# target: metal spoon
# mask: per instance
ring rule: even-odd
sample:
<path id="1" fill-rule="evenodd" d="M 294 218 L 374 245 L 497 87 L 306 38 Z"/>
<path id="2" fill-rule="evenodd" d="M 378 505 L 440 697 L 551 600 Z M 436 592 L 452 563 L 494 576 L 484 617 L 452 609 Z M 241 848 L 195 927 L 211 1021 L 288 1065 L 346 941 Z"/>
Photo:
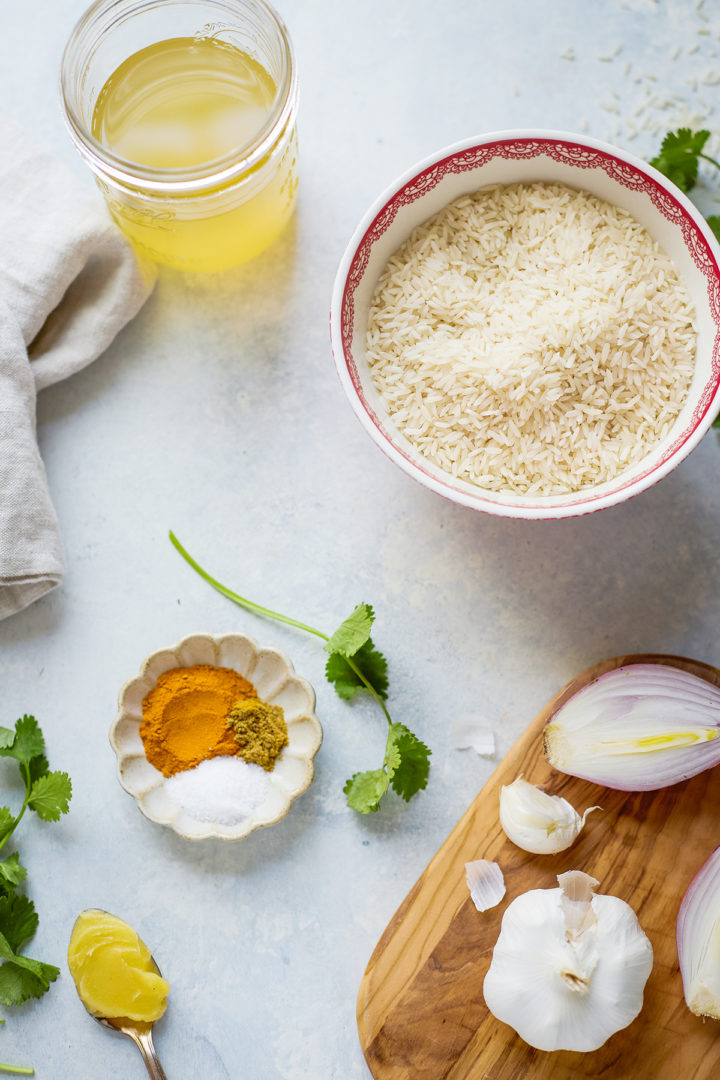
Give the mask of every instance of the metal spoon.
<path id="1" fill-rule="evenodd" d="M 140 1052 L 151 1080 L 168 1080 L 159 1060 L 152 1041 L 152 1022 L 140 1021 L 133 1020 L 127 1017 L 100 1017 L 91 1012 L 83 1000 L 79 987 L 76 985 L 80 999 L 90 1016 L 99 1023 L 113 1030 L 130 1038 L 134 1041 Z M 84 914 L 96 912 L 118 919 L 102 909 L 89 909 L 77 917 L 76 925 Z M 150 960 L 158 976 L 163 977 L 154 957 L 150 954 Z"/>
<path id="2" fill-rule="evenodd" d="M 152 1039 L 152 1023 L 132 1020 L 125 1018 L 108 1018 L 94 1017 L 99 1023 L 112 1029 L 132 1039 L 138 1047 L 151 1080 L 167 1080 L 166 1074 L 158 1058 Z"/>

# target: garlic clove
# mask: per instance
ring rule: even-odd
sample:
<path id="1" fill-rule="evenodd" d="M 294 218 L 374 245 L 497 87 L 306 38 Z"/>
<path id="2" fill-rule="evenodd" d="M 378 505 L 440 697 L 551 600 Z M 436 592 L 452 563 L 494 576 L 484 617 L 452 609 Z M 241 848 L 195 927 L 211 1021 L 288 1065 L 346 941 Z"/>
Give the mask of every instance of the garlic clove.
<path id="1" fill-rule="evenodd" d="M 466 880 L 472 899 L 478 911 L 485 911 L 497 905 L 505 895 L 506 888 L 502 871 L 497 863 L 483 859 L 465 863 Z"/>
<path id="2" fill-rule="evenodd" d="M 500 823 L 507 837 L 521 849 L 536 854 L 551 854 L 565 850 L 571 846 L 584 826 L 588 814 L 601 807 L 590 807 L 581 817 L 568 801 L 559 796 L 550 795 L 518 776 L 512 784 L 502 786 L 500 794 Z"/>
<path id="3" fill-rule="evenodd" d="M 630 1024 L 642 1007 L 644 987 L 653 965 L 652 948 L 630 906 L 617 897 L 593 894 L 594 879 L 577 871 L 560 877 L 561 888 L 525 892 L 507 907 L 484 985 L 485 1003 L 496 1018 L 508 1024 L 530 1045 L 545 1052 L 562 1049 L 586 1052 L 599 1048 L 612 1034 Z"/>
<path id="4" fill-rule="evenodd" d="M 685 999 L 690 1011 L 699 1016 L 720 1019 L 720 846 L 706 862 L 691 883 L 680 906 L 677 922 L 677 941 L 679 964 L 682 977 Z"/>
<path id="5" fill-rule="evenodd" d="M 573 695 L 551 718 L 545 730 L 544 741 L 545 755 L 549 763 L 558 770 L 612 788 L 635 791 L 654 790 L 680 782 L 720 762 L 720 688 L 682 669 L 662 664 L 633 664 L 607 672 Z"/>

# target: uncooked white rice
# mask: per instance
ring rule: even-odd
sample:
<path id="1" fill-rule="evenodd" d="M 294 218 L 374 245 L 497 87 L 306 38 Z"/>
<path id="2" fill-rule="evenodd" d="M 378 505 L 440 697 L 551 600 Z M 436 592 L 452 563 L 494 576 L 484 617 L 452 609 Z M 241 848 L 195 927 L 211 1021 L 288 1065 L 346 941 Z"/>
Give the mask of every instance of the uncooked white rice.
<path id="1" fill-rule="evenodd" d="M 378 283 L 369 314 L 367 353 L 374 383 L 397 427 L 428 460 L 452 475 L 487 489 L 535 495 L 560 494 L 609 480 L 639 460 L 668 433 L 681 408 L 692 377 L 696 342 L 693 304 L 670 258 L 630 214 L 588 193 L 557 184 L 501 185 L 461 197 L 416 230 L 390 259 Z"/>

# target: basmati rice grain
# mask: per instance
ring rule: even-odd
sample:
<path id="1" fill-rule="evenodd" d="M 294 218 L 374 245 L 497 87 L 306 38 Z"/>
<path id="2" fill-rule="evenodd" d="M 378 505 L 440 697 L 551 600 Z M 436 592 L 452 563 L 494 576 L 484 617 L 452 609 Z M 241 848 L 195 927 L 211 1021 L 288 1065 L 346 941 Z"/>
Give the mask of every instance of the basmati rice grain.
<path id="1" fill-rule="evenodd" d="M 696 341 L 693 304 L 669 257 L 630 214 L 587 193 L 559 184 L 534 183 L 492 187 L 458 199 L 413 232 L 406 243 L 391 257 L 379 280 L 371 306 L 366 345 L 373 380 L 392 420 L 413 446 L 442 471 L 483 488 L 533 495 L 563 494 L 608 481 L 643 458 L 655 444 L 667 437 L 686 397 L 693 373 Z"/>

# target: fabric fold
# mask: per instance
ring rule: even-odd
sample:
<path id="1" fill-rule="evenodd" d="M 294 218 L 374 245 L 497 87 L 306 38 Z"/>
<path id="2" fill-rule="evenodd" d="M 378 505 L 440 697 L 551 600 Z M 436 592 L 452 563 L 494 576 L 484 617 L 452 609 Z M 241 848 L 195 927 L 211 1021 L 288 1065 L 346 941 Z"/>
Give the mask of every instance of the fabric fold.
<path id="1" fill-rule="evenodd" d="M 0 139 L 4 148 L 0 168 L 0 620 L 22 609 L 59 583 L 65 567 L 59 528 L 36 438 L 36 391 L 75 373 L 100 355 L 143 304 L 155 284 L 155 269 L 141 264 L 129 243 L 113 222 L 100 196 L 86 195 L 66 168 L 34 145 L 9 118 L 0 114 Z"/>

